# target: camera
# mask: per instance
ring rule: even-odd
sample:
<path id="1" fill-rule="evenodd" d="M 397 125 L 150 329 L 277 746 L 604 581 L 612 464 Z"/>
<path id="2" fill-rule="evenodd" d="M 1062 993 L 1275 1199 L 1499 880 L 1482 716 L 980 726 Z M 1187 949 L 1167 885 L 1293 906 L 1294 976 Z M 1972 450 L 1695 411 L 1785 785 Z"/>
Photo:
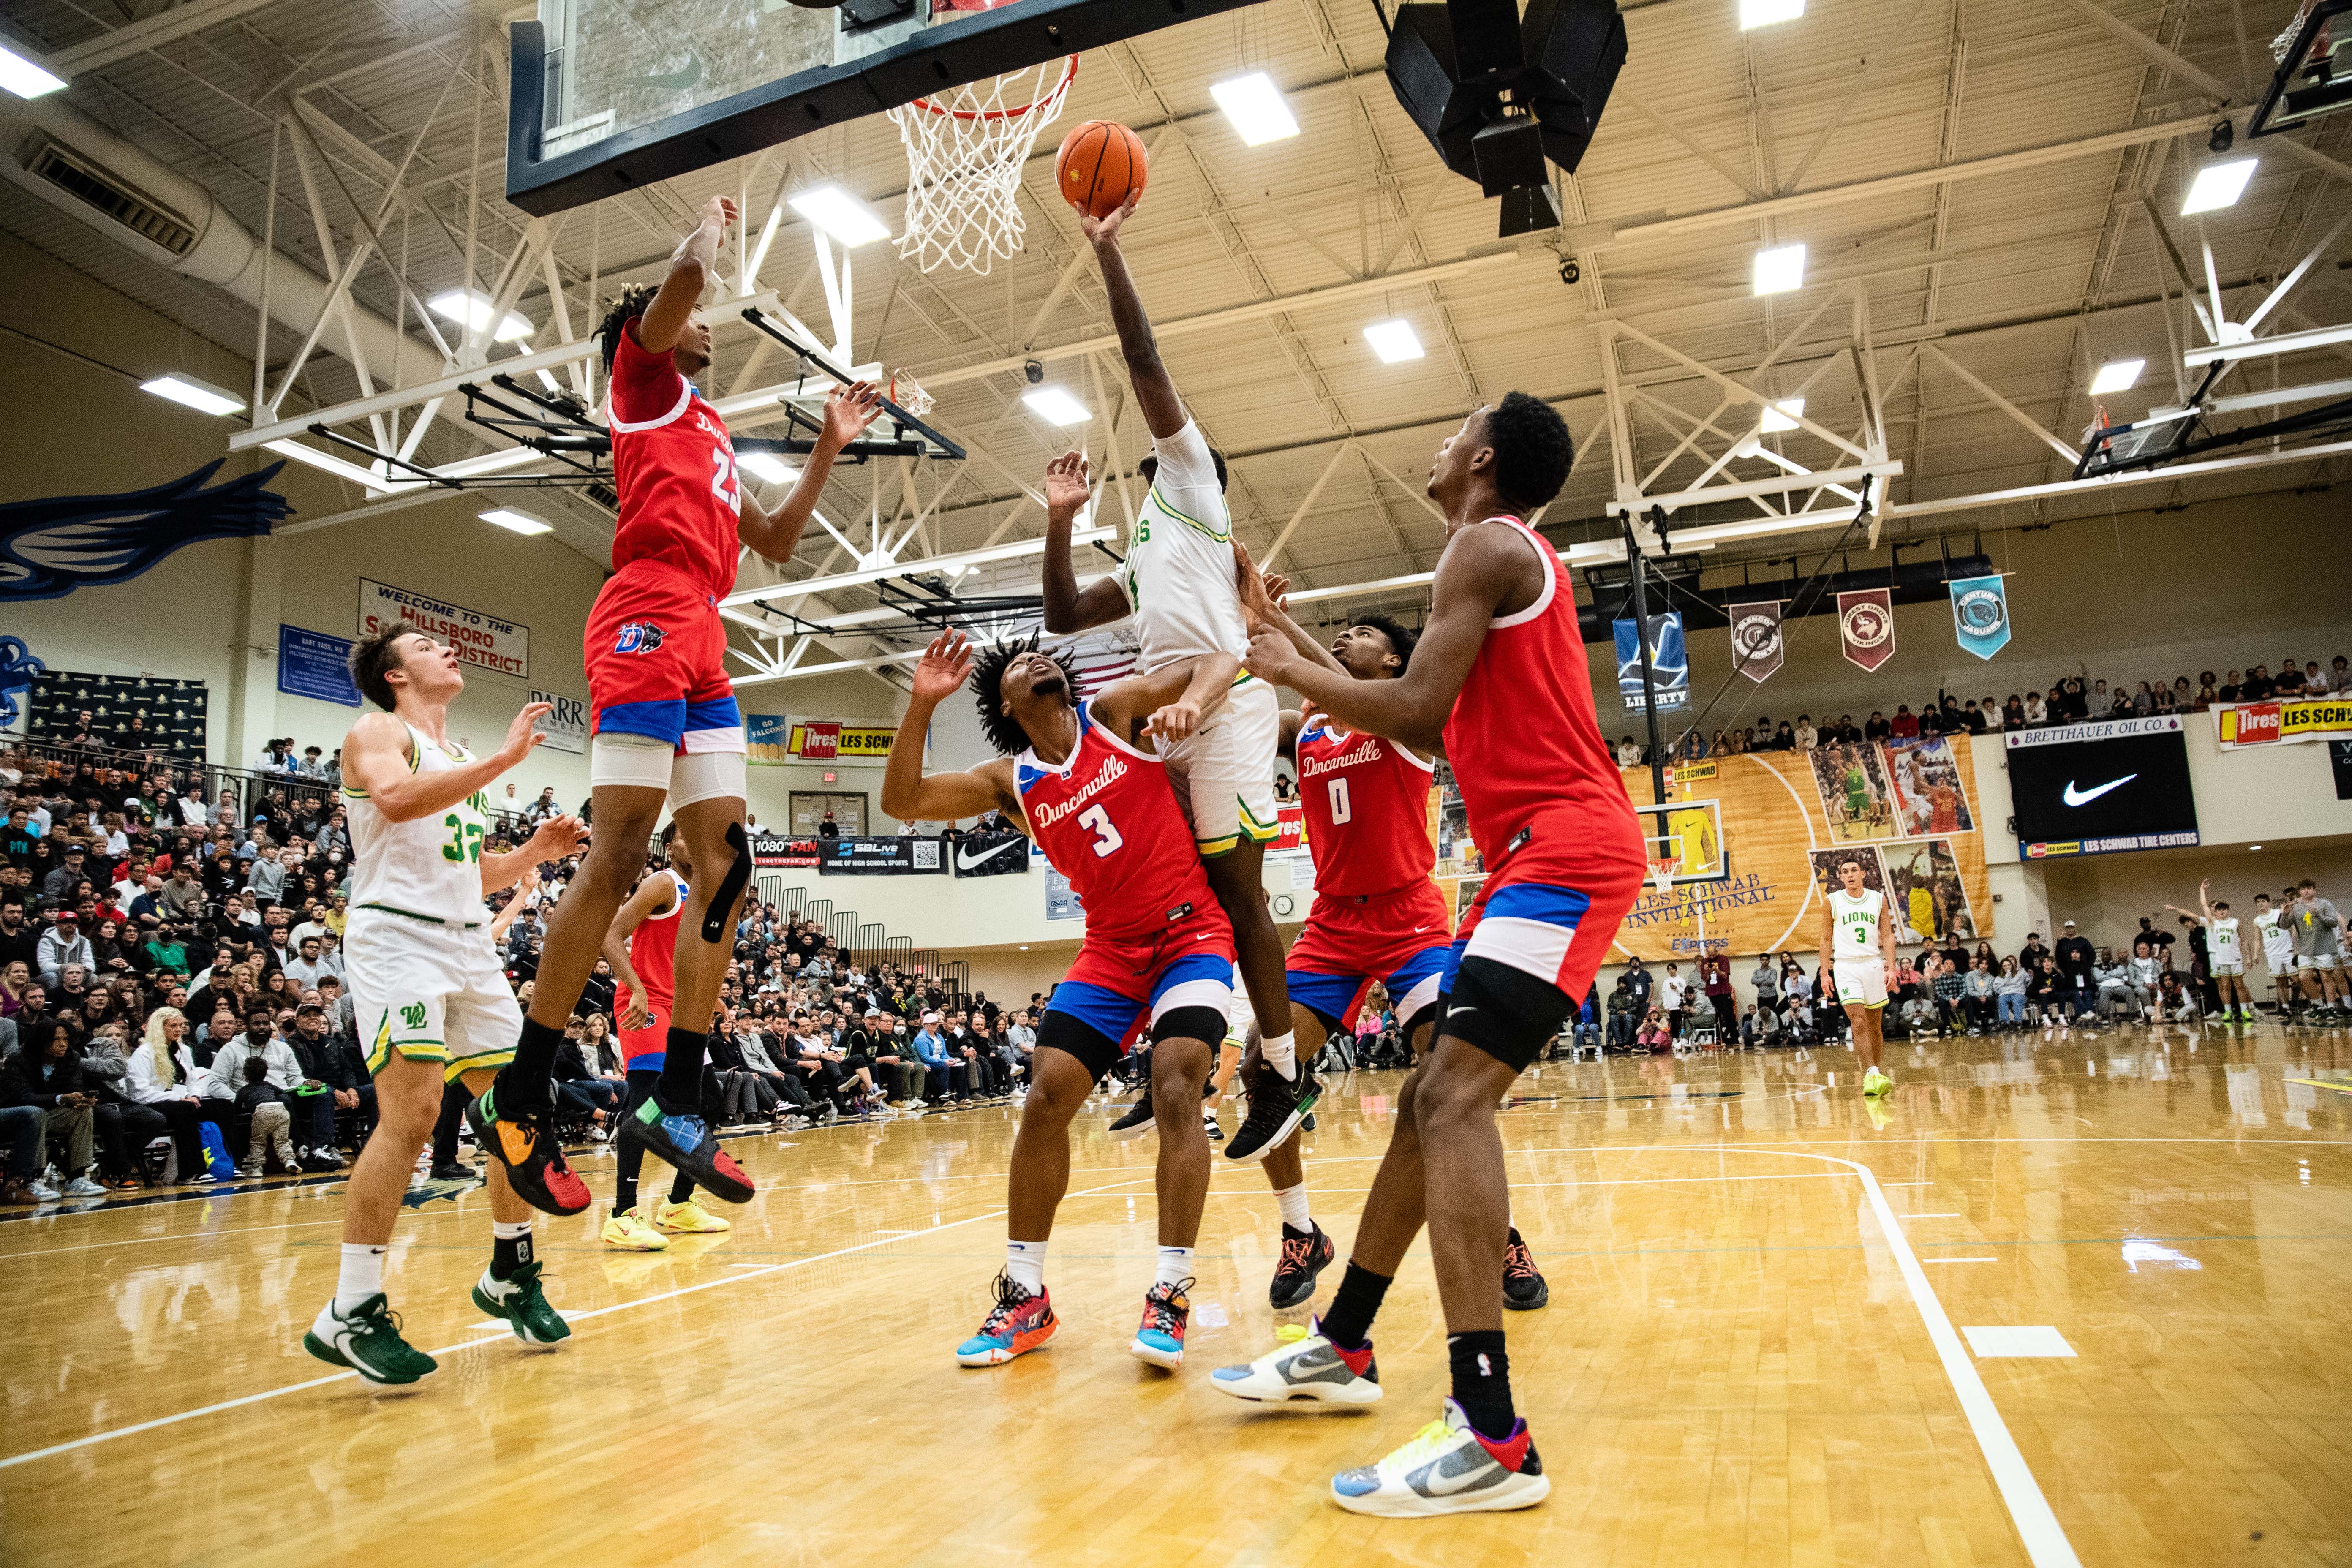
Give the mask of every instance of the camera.
<path id="1" fill-rule="evenodd" d="M 1042 362 L 1033 359 L 1025 362 L 1023 368 L 1025 379 L 1031 384 L 1041 384 L 1045 378 L 1045 370 Z"/>

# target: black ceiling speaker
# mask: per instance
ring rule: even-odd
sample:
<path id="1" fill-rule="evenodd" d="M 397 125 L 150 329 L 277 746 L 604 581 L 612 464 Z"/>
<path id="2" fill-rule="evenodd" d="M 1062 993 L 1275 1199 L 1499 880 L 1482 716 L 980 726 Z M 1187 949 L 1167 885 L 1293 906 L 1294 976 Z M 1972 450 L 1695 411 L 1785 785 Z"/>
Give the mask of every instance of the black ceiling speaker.
<path id="1" fill-rule="evenodd" d="M 1486 195 L 1505 197 L 1504 236 L 1556 226 L 1559 220 L 1544 160 L 1573 173 L 1590 143 L 1629 49 L 1616 0 L 1532 0 L 1523 19 L 1515 0 L 1448 0 L 1399 5 L 1389 40 L 1385 68 L 1401 104 L 1452 171 L 1479 182 Z"/>

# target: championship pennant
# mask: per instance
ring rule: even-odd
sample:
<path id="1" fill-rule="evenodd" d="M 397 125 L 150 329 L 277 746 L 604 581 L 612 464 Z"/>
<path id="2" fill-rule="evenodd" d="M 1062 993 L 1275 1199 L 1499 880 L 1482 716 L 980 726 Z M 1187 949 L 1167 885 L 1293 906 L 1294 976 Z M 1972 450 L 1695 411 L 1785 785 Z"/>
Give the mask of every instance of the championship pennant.
<path id="1" fill-rule="evenodd" d="M 1895 635 L 1890 588 L 1840 593 L 1838 596 L 1839 622 L 1844 658 L 1864 671 L 1874 671 L 1886 662 L 1895 650 Z"/>
<path id="2" fill-rule="evenodd" d="M 1780 602 L 1775 601 L 1730 605 L 1727 609 L 1736 665 L 1739 672 L 1759 685 L 1782 667 L 1784 655 Z"/>
<path id="3" fill-rule="evenodd" d="M 1961 647 L 1983 660 L 1991 658 L 2011 640 L 2011 631 L 2003 578 L 1997 574 L 1952 581 L 1949 585 L 1958 642 Z"/>

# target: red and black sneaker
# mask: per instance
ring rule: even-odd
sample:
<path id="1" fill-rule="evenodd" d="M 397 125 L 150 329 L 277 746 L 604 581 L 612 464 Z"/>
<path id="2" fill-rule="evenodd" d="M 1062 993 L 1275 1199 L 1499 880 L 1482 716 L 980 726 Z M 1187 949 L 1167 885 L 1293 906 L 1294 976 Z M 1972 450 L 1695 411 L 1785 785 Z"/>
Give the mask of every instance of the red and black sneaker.
<path id="1" fill-rule="evenodd" d="M 465 1116 L 478 1145 L 507 1168 L 509 1185 L 520 1197 L 538 1209 L 559 1216 L 575 1215 L 589 1207 L 593 1199 L 586 1184 L 568 1167 L 547 1111 L 499 1112 L 493 1104 L 496 1085 L 467 1105 Z"/>
<path id="2" fill-rule="evenodd" d="M 657 1093 L 646 1099 L 623 1124 L 621 1137 L 667 1163 L 719 1199 L 738 1205 L 748 1202 L 757 1192 L 753 1183 L 721 1145 L 699 1114 L 668 1111 Z"/>
<path id="3" fill-rule="evenodd" d="M 1301 1234 L 1286 1224 L 1283 1227 L 1281 1258 L 1270 1289 L 1271 1306 L 1277 1311 L 1297 1308 L 1312 1299 L 1319 1273 L 1336 1258 L 1336 1247 L 1328 1237 L 1311 1220 L 1307 1232 Z"/>
<path id="4" fill-rule="evenodd" d="M 1548 1283 L 1532 1258 L 1531 1254 L 1515 1226 L 1509 1230 L 1505 1260 L 1503 1289 L 1505 1308 L 1516 1310 L 1533 1310 L 1546 1307 L 1549 1300 Z"/>

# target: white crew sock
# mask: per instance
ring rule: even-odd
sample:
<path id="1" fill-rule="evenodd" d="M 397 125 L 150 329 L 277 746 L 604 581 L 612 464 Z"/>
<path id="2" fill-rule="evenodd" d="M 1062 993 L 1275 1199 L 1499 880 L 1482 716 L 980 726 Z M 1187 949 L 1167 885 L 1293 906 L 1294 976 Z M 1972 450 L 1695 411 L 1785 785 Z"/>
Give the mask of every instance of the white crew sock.
<path id="1" fill-rule="evenodd" d="M 1303 1182 L 1288 1187 L 1276 1190 L 1274 1195 L 1279 1207 L 1283 1223 L 1290 1228 L 1302 1233 L 1309 1232 L 1312 1225 L 1307 1184 Z"/>
<path id="2" fill-rule="evenodd" d="M 530 1235 L 533 1228 L 533 1221 L 528 1219 L 515 1222 L 493 1222 L 493 1238 L 506 1240 L 518 1239 Z"/>
<path id="3" fill-rule="evenodd" d="M 1286 1080 L 1296 1080 L 1297 1074 L 1294 1032 L 1286 1031 L 1280 1035 L 1261 1037 L 1261 1049 L 1264 1059 L 1276 1069 Z"/>
<path id="4" fill-rule="evenodd" d="M 1155 1285 L 1179 1286 L 1194 1276 L 1192 1263 L 1193 1248 L 1162 1246 L 1158 1248 Z"/>
<path id="5" fill-rule="evenodd" d="M 1044 1268 L 1048 1243 L 1044 1241 L 1026 1242 L 1008 1239 L 1006 1270 L 1011 1279 L 1033 1295 L 1044 1293 Z"/>
<path id="6" fill-rule="evenodd" d="M 382 1292 L 385 1246 L 344 1243 L 341 1247 L 339 1279 L 333 1307 L 338 1314 L 347 1316 L 365 1300 Z"/>

